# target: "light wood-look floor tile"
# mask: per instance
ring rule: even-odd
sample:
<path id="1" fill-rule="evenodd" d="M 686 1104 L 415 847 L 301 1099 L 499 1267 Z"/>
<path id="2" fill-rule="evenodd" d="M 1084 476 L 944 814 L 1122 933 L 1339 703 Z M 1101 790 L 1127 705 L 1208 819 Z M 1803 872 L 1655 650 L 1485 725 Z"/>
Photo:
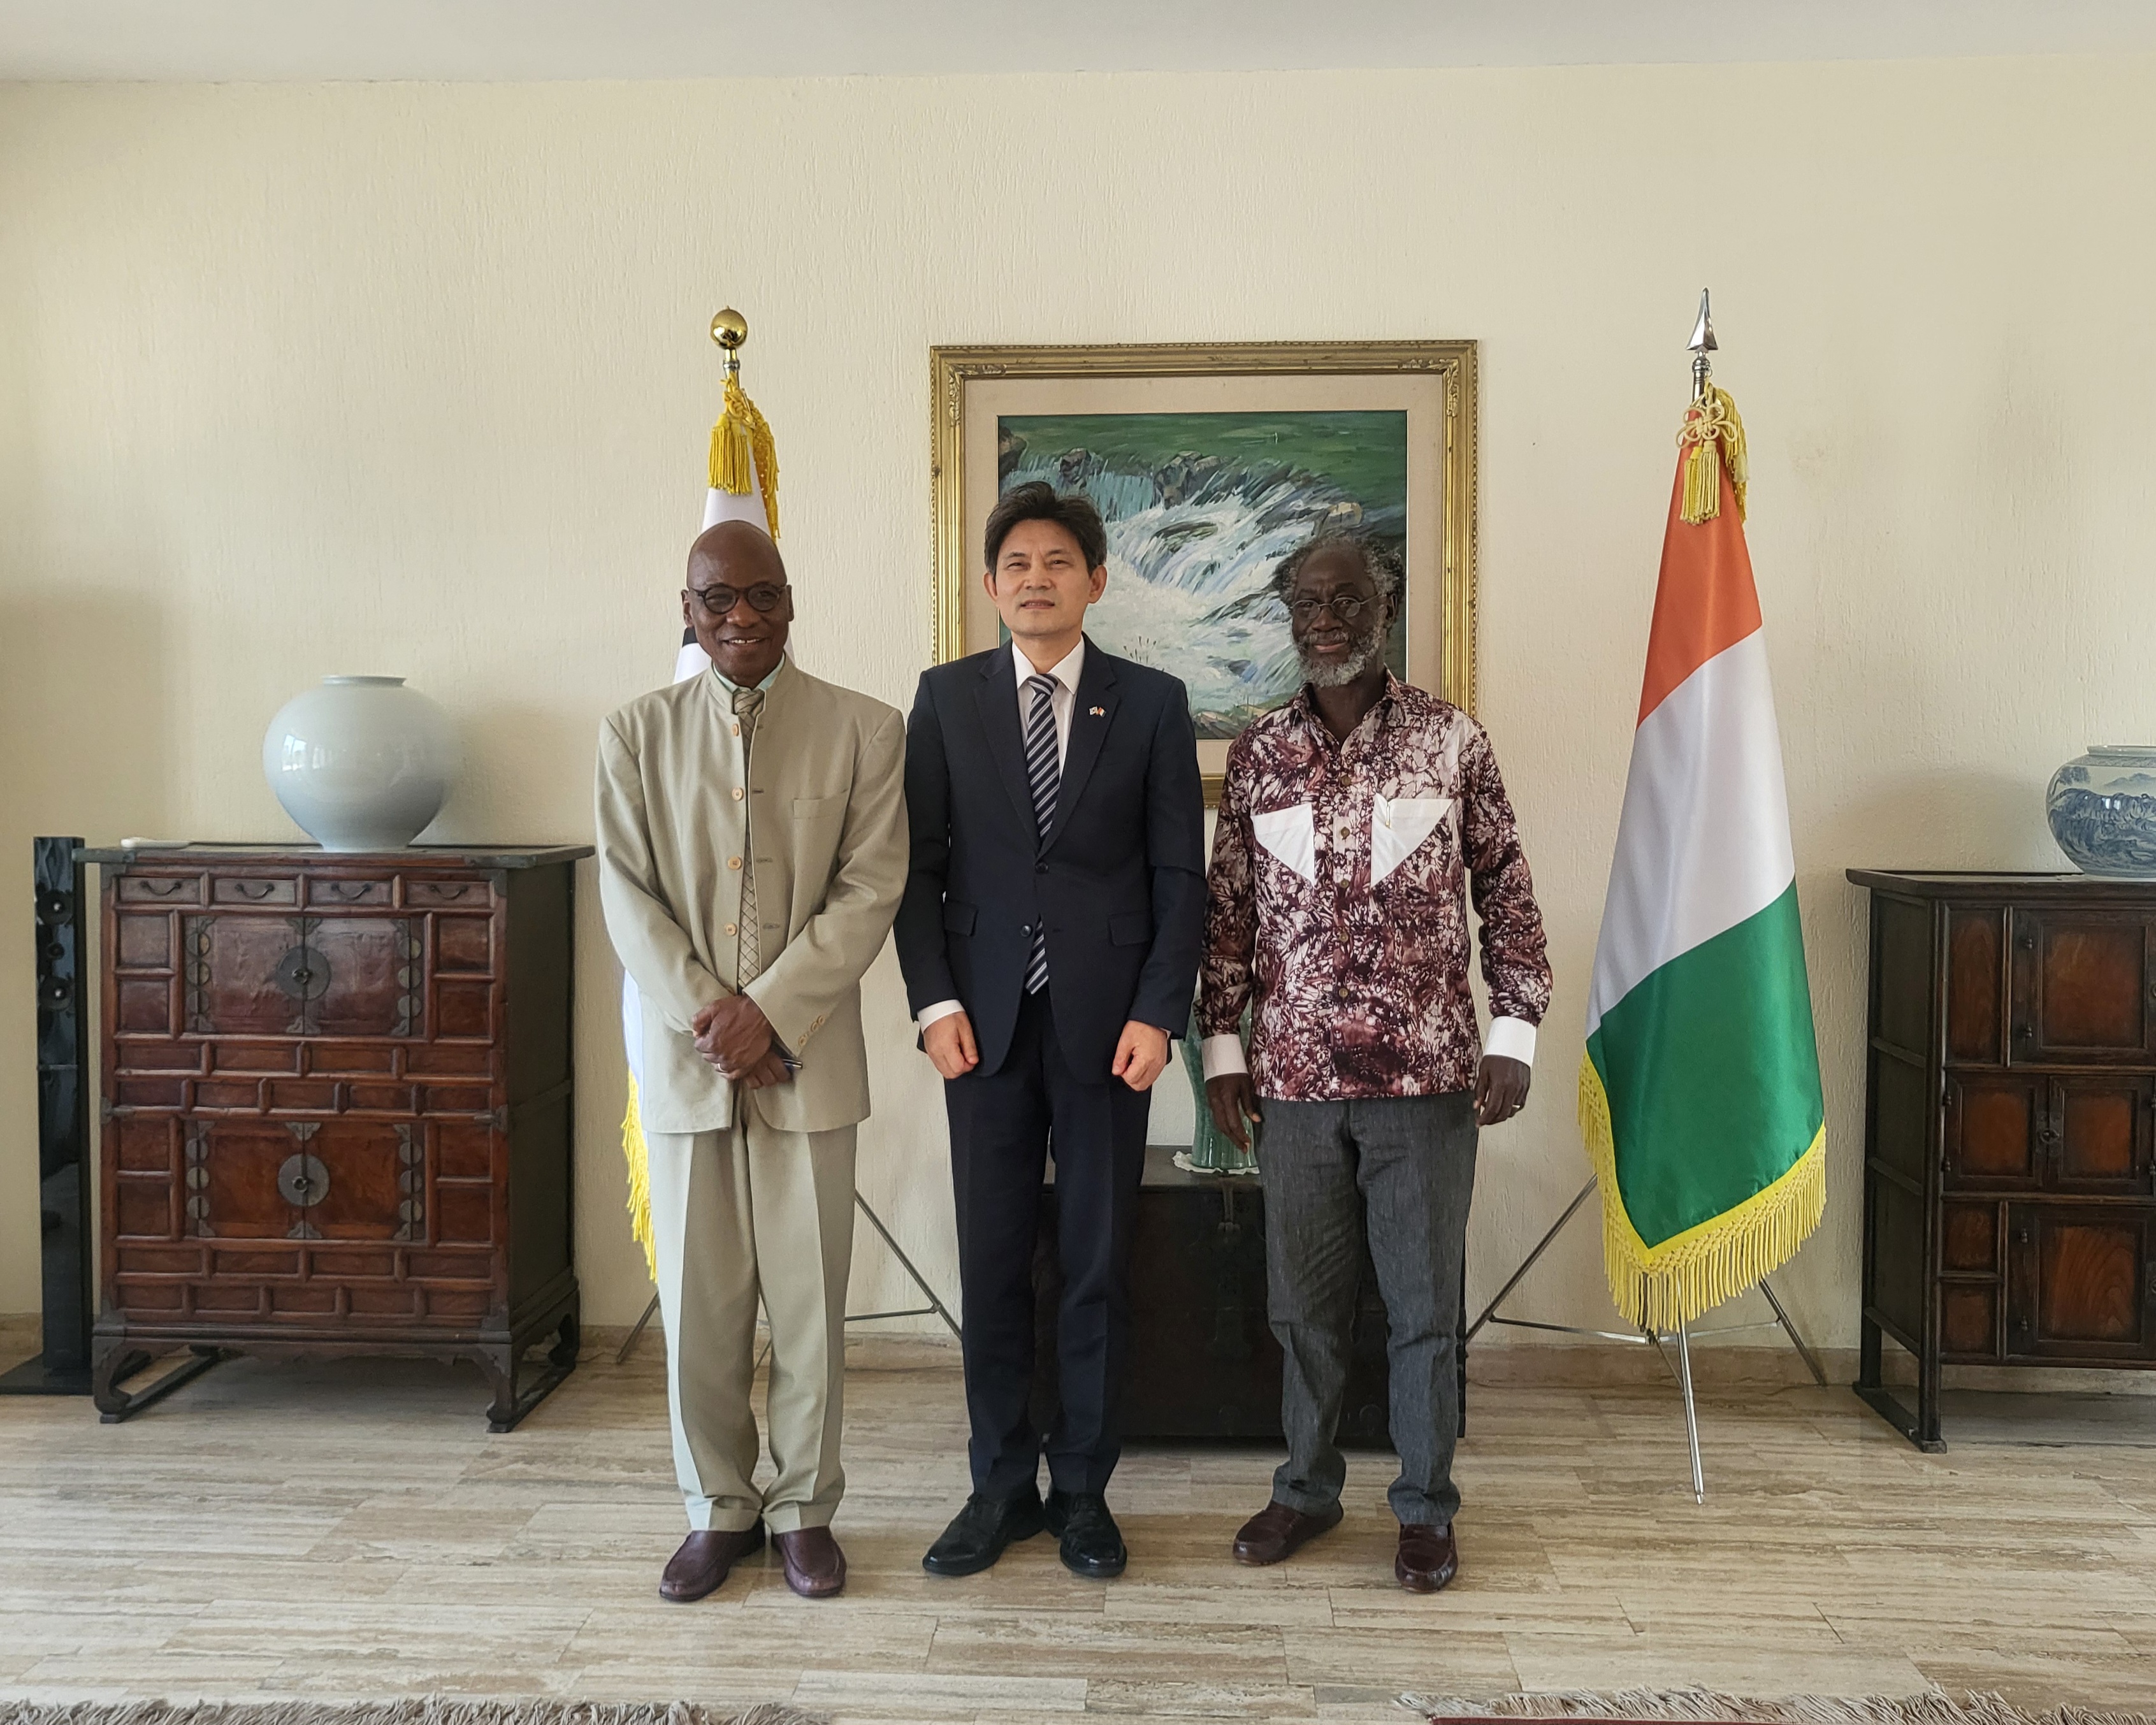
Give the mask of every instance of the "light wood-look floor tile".
<path id="1" fill-rule="evenodd" d="M 44 1698 L 443 1694 L 792 1702 L 853 1725 L 932 1719 L 985 1725 L 1048 1725 L 1086 1712 L 1120 1719 L 1399 1722 L 1394 1693 L 1703 1684 L 1758 1695 L 1997 1687 L 2020 1703 L 2156 1708 L 2156 1449 L 2140 1440 L 2057 1447 L 1984 1438 L 1930 1457 L 1915 1452 L 1842 1389 L 1728 1387 L 1702 1404 L 1709 1502 L 1691 1502 L 1677 1401 L 1665 1386 L 1476 1385 L 1460 1457 L 1462 1576 L 1445 1594 L 1410 1597 L 1392 1584 L 1391 1457 L 1351 1454 L 1342 1525 L 1281 1567 L 1240 1568 L 1228 1553 L 1236 1527 L 1267 1500 L 1276 1453 L 1133 1445 L 1111 1492 L 1132 1553 L 1127 1576 L 1107 1584 L 1069 1577 L 1046 1538 L 1015 1548 L 990 1574 L 959 1580 L 926 1576 L 918 1560 L 966 1493 L 962 1398 L 952 1351 L 915 1338 L 856 1338 L 850 1360 L 847 1499 L 838 1523 L 851 1580 L 838 1601 L 798 1601 L 769 1556 L 747 1561 L 716 1597 L 684 1608 L 656 1599 L 657 1574 L 680 1534 L 654 1345 L 621 1368 L 595 1353 L 516 1434 L 488 1435 L 475 1374 L 413 1363 L 228 1363 L 126 1425 L 100 1427 L 80 1402 L 0 1401 L 0 1695 Z"/>

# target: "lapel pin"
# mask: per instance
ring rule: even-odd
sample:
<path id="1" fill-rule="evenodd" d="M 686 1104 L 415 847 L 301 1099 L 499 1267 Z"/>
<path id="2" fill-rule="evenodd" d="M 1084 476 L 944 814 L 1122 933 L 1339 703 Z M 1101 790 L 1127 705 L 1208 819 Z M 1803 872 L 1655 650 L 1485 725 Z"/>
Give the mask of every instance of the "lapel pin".
<path id="1" fill-rule="evenodd" d="M 1097 705 L 1088 709 L 1089 716 L 1105 716 L 1105 708 Z"/>

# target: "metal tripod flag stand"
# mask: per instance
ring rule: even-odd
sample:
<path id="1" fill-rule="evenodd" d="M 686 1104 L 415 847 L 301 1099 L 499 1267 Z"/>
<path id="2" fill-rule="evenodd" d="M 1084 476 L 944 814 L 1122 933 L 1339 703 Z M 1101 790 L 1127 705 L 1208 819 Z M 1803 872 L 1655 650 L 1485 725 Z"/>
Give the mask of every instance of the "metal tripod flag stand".
<path id="1" fill-rule="evenodd" d="M 1827 1382 L 1820 1363 L 1765 1278 L 1757 1285 L 1774 1312 L 1773 1320 L 1693 1331 L 1680 1313 L 1674 1335 L 1676 1361 L 1671 1363 L 1663 1335 L 1647 1327 L 1631 1332 L 1615 1332 L 1503 1317 L 1497 1312 L 1574 1216 L 1596 1194 L 1598 1181 L 1590 1178 L 1558 1219 L 1543 1236 L 1466 1331 L 1463 1340 L 1469 1341 L 1491 1324 L 1597 1338 L 1625 1344 L 1653 1347 L 1681 1386 L 1689 1454 L 1691 1486 L 1696 1502 L 1704 1502 L 1704 1481 L 1689 1343 L 1693 1335 L 1706 1336 L 1738 1333 L 1778 1327 L 1784 1331 L 1820 1388 Z"/>

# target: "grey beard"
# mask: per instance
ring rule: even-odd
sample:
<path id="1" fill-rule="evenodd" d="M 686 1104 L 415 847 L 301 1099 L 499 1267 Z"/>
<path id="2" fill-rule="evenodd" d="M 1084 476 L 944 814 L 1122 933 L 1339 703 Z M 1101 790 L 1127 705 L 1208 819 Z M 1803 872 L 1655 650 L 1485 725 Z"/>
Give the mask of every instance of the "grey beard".
<path id="1" fill-rule="evenodd" d="M 1362 678 L 1382 658 L 1383 644 L 1382 637 L 1373 632 L 1348 659 L 1334 665 L 1313 665 L 1309 656 L 1298 649 L 1298 656 L 1305 678 L 1312 686 L 1324 688 L 1345 686 Z"/>

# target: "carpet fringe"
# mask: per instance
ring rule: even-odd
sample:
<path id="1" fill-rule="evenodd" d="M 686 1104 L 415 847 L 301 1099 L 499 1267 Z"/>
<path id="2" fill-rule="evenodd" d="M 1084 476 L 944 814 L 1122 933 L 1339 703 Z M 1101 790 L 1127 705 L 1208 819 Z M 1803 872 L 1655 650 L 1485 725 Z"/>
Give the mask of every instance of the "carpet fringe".
<path id="1" fill-rule="evenodd" d="M 828 1715 L 808 1712 L 779 1703 L 759 1703 L 744 1711 L 716 1711 L 686 1702 L 593 1702 L 544 1699 L 458 1699 L 429 1696 L 379 1702 L 327 1703 L 303 1700 L 41 1703 L 0 1701 L 0 1725 L 828 1725 Z"/>
<path id="2" fill-rule="evenodd" d="M 2015 1708 L 1994 1692 L 1967 1692 L 1958 1702 L 1938 1689 L 1905 1697 L 1800 1696 L 1776 1700 L 1751 1699 L 1702 1689 L 1610 1691 L 1570 1691 L 1524 1693 L 1479 1699 L 1401 1694 L 1396 1704 L 1430 1721 L 1454 1719 L 1558 1719 L 1691 1722 L 1739 1722 L 1739 1725 L 2156 1725 L 2152 1716 L 2070 1706 L 2031 1712 Z"/>

